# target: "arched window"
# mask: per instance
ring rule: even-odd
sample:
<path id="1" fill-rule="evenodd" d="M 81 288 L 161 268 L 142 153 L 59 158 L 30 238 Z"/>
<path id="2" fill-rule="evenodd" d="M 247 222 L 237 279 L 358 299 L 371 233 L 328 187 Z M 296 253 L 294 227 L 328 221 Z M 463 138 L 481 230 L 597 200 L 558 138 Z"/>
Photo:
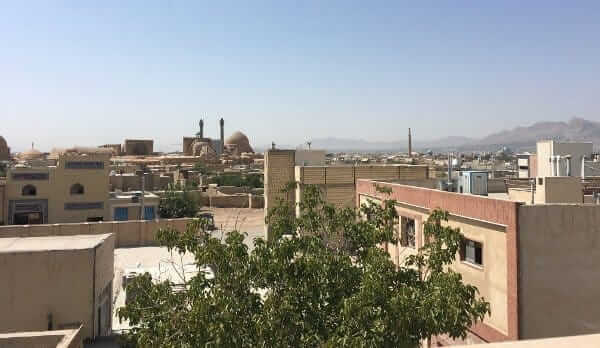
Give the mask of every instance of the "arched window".
<path id="1" fill-rule="evenodd" d="M 84 194 L 84 186 L 78 183 L 74 184 L 73 184 L 70 189 L 70 194 L 73 195 L 79 195 Z"/>
<path id="2" fill-rule="evenodd" d="M 22 190 L 22 195 L 25 196 L 34 196 L 37 194 L 37 190 L 35 186 L 28 184 L 29 185 L 25 185 Z"/>

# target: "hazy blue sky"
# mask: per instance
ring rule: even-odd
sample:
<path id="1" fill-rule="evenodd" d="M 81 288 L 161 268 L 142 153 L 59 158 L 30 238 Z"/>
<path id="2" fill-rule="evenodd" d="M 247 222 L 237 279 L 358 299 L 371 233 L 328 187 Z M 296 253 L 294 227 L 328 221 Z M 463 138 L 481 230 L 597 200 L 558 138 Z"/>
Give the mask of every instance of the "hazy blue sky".
<path id="1" fill-rule="evenodd" d="M 159 150 L 178 149 L 182 136 L 195 134 L 199 117 L 205 114 L 206 134 L 218 135 L 217 114 L 226 119 L 226 135 L 241 129 L 256 146 L 274 142 L 295 145 L 307 139 L 330 136 L 385 141 L 406 139 L 406 128 L 411 126 L 417 139 L 428 139 L 452 135 L 481 136 L 505 128 L 529 124 L 541 120 L 566 120 L 574 115 L 593 120 L 599 120 L 600 62 L 600 1 L 388 1 L 209 1 L 105 1 L 71 1 L 3 1 L 0 5 L 0 132 L 15 150 L 23 150 L 34 140 L 40 150 L 49 150 L 52 146 L 91 145 L 122 142 L 125 137 L 153 138 Z"/>

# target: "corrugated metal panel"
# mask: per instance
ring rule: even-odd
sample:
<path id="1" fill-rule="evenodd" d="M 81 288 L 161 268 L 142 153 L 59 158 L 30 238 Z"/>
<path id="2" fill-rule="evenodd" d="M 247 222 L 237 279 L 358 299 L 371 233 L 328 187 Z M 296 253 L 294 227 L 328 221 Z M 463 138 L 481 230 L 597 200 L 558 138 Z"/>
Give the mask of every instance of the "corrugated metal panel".
<path id="1" fill-rule="evenodd" d="M 326 184 L 354 184 L 354 167 L 327 167 L 326 172 Z"/>

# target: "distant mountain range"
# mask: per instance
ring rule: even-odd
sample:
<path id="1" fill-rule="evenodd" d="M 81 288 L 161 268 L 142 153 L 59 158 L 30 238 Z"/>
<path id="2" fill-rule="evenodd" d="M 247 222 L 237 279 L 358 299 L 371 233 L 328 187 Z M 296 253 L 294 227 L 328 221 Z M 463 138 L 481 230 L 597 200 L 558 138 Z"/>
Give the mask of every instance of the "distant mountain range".
<path id="1" fill-rule="evenodd" d="M 592 141 L 596 146 L 600 145 L 600 123 L 579 118 L 573 118 L 567 122 L 539 122 L 527 127 L 518 127 L 511 130 L 504 130 L 479 139 L 460 136 L 452 136 L 429 141 L 413 140 L 413 146 L 414 150 L 423 151 L 428 149 L 437 150 L 482 151 L 494 151 L 506 146 L 515 151 L 522 151 L 535 149 L 535 145 L 538 140 L 551 139 L 566 141 Z M 312 148 L 330 151 L 407 151 L 407 139 L 395 142 L 373 142 L 365 140 L 328 137 L 328 138 L 312 139 Z"/>

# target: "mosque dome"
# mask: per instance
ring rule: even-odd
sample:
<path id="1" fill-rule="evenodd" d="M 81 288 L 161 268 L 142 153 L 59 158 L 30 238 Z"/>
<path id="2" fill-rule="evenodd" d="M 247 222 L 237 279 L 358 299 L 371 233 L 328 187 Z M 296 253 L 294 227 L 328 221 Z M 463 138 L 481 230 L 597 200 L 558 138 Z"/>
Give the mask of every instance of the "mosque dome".
<path id="1" fill-rule="evenodd" d="M 241 132 L 237 131 L 234 133 L 225 140 L 225 145 L 236 145 L 238 150 L 240 153 L 247 152 L 254 152 L 250 144 L 247 136 Z"/>

